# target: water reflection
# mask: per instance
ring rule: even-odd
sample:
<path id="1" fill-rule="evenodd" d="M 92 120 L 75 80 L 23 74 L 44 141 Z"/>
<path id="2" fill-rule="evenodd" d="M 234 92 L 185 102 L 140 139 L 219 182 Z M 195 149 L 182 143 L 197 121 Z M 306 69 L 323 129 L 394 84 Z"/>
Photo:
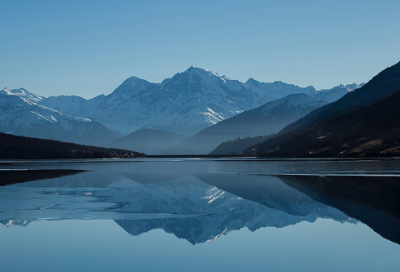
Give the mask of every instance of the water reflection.
<path id="1" fill-rule="evenodd" d="M 26 170 L 8 171 L 6 170 L 0 171 L 0 186 L 3 186 L 12 184 L 38 180 L 52 179 L 65 176 L 72 175 L 86 171 L 82 170 L 57 169 L 55 169 L 57 170 Z"/>
<path id="2" fill-rule="evenodd" d="M 0 172 L 3 184 L 15 184 L 2 187 L 0 191 L 0 222 L 6 226 L 17 225 L 27 226 L 31 221 L 42 220 L 93 219 L 113 220 L 129 234 L 136 236 L 154 229 L 161 229 L 193 244 L 203 243 L 217 238 L 232 231 L 247 228 L 252 231 L 265 227 L 273 227 L 280 228 L 304 221 L 313 222 L 318 218 L 329 218 L 339 222 L 355 223 L 359 220 L 365 223 L 385 238 L 400 244 L 400 223 L 399 178 L 375 177 L 276 176 L 209 173 L 188 174 L 184 173 L 156 173 L 97 171 L 50 170 L 46 171 L 14 171 Z"/>
<path id="3" fill-rule="evenodd" d="M 346 214 L 335 208 L 335 204 L 322 201 L 306 190 L 299 189 L 293 184 L 298 177 L 289 177 L 227 174 L 145 173 L 101 171 L 89 171 L 70 176 L 31 181 L 2 187 L 0 191 L 0 222 L 7 226 L 16 225 L 26 225 L 35 220 L 99 219 L 106 220 L 113 220 L 128 233 L 136 236 L 154 229 L 161 229 L 193 244 L 203 243 L 217 238 L 232 231 L 247 228 L 252 231 L 265 227 L 281 228 L 304 221 L 313 222 L 318 218 L 329 218 L 339 222 L 357 223 L 356 219 L 352 219 Z"/>
<path id="4" fill-rule="evenodd" d="M 286 184 L 309 196 L 319 202 L 330 206 L 335 207 L 350 216 L 356 218 L 366 224 L 383 237 L 399 244 L 400 244 L 400 178 L 396 177 L 384 177 L 372 176 L 366 177 L 354 176 L 356 177 L 324 176 L 280 176 L 279 178 Z"/>
<path id="5" fill-rule="evenodd" d="M 51 167 L 52 171 L 17 171 L 4 174 L 0 170 L 0 181 L 5 185 L 0 187 L 0 239 L 4 245 L 0 251 L 0 271 L 54 271 L 54 266 L 60 271 L 108 271 L 114 269 L 121 271 L 265 271 L 395 271 L 399 265 L 399 246 L 386 239 L 399 243 L 399 179 L 386 177 L 351 177 L 235 174 L 242 171 L 235 162 L 230 165 L 235 171 L 222 171 L 218 165 L 210 172 L 210 162 L 199 162 L 196 169 L 192 163 L 183 162 L 174 164 L 175 170 L 180 165 L 179 171 L 172 171 L 169 167 L 173 164 L 165 163 L 148 173 L 145 164 L 97 164 L 89 167 L 79 164 L 65 164 L 62 168 L 68 171 L 58 171 Z M 67 172 L 73 168 L 91 170 L 83 172 Z"/>

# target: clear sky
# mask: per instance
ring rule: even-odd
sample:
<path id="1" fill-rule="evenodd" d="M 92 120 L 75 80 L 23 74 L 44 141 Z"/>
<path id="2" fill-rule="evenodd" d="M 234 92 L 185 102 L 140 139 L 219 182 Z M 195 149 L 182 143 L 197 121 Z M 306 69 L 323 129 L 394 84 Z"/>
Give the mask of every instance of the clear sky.
<path id="1" fill-rule="evenodd" d="M 32 92 L 42 95 L 76 94 L 88 98 L 111 92 L 128 77 L 135 76 L 154 82 L 160 82 L 178 72 L 182 72 L 192 65 L 213 70 L 234 79 L 245 81 L 251 77 L 263 82 L 282 81 L 302 86 L 312 85 L 318 89 L 332 87 L 341 83 L 364 82 L 381 70 L 400 61 L 400 1 L 370 0 L 351 1 L 263 0 L 230 1 L 208 0 L 195 1 L 188 0 L 136 1 L 70 0 L 66 1 L 44 0 L 0 0 L 1 19 L 0 24 L 0 87 L 16 88 L 23 87 Z"/>

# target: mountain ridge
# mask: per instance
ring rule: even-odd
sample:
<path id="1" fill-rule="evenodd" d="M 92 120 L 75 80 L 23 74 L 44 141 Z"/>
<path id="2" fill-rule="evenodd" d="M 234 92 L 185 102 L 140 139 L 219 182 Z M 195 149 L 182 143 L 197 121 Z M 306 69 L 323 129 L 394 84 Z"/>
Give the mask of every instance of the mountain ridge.
<path id="1" fill-rule="evenodd" d="M 44 98 L 41 104 L 73 116 L 79 116 L 89 118 L 125 135 L 137 130 L 145 128 L 167 131 L 187 135 L 193 135 L 205 128 L 243 112 L 255 108 L 273 100 L 280 99 L 287 95 L 297 93 L 306 93 L 312 95 L 316 95 L 321 92 L 310 86 L 304 88 L 281 82 L 268 83 L 260 82 L 250 79 L 245 83 L 222 76 L 210 70 L 192 66 L 184 72 L 176 74 L 160 83 L 152 83 L 136 77 L 131 77 L 127 79 L 109 95 L 100 95 L 88 100 L 74 96 L 60 96 Z"/>

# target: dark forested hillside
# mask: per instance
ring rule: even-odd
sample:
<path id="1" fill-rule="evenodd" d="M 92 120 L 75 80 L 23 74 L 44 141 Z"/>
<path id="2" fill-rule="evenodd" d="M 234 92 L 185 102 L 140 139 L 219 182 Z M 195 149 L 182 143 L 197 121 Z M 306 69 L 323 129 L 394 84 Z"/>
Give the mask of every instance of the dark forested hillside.
<path id="1" fill-rule="evenodd" d="M 299 129 L 303 130 L 317 125 L 320 123 L 328 120 L 368 106 L 376 102 L 386 99 L 400 90 L 400 62 L 384 70 L 374 77 L 366 84 L 360 88 L 354 91 L 349 93 L 337 101 L 329 104 L 318 109 L 284 128 L 279 134 L 282 134 Z"/>
<path id="2" fill-rule="evenodd" d="M 314 127 L 290 132 L 271 139 L 260 145 L 256 148 L 257 155 L 266 156 L 396 156 L 400 155 L 400 86 L 398 92 L 384 100 L 368 106 L 320 123 Z M 247 151 L 247 153 L 254 153 L 254 151 Z"/>
<path id="3" fill-rule="evenodd" d="M 76 144 L 50 140 L 39 139 L 0 133 L 0 159 L 64 159 L 87 158 L 122 158 L 139 157 L 144 156 L 144 154 L 133 151 L 119 149 L 105 148 L 90 146 L 85 146 Z"/>
<path id="4" fill-rule="evenodd" d="M 273 135 L 268 135 L 266 136 L 249 137 L 243 138 L 239 138 L 232 140 L 231 140 L 224 142 L 218 146 L 211 152 L 210 151 L 210 155 L 238 155 L 242 154 L 244 150 L 251 146 L 259 144 L 265 141 Z"/>

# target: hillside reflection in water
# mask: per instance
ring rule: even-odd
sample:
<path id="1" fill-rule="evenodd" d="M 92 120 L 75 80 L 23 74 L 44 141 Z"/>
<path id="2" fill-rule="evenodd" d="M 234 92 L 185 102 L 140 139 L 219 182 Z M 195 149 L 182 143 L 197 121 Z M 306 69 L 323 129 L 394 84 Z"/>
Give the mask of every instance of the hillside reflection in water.
<path id="1" fill-rule="evenodd" d="M 0 230 L 0 237 L 18 226 L 28 229 L 35 224 L 51 224 L 73 220 L 92 220 L 91 226 L 106 222 L 115 221 L 118 227 L 138 239 L 143 234 L 161 230 L 167 235 L 171 234 L 191 245 L 208 243 L 210 248 L 222 237 L 237 239 L 236 232 L 247 233 L 246 229 L 250 230 L 250 236 L 268 227 L 276 229 L 303 229 L 305 223 L 332 222 L 329 228 L 340 229 L 344 226 L 363 229 L 365 224 L 372 228 L 367 233 L 375 239 L 380 236 L 381 242 L 386 245 L 400 243 L 399 204 L 399 177 L 340 177 L 281 175 L 255 175 L 227 173 L 208 173 L 112 171 L 110 166 L 110 171 L 91 171 L 75 173 L 60 173 L 57 178 L 53 174 L 37 178 L 37 172 L 33 181 L 21 180 L 19 172 L 12 172 L 16 175 L 7 178 L 9 185 L 0 187 L 0 222 L 9 228 Z M 103 234 L 113 238 L 113 232 L 118 233 L 117 229 Z M 309 233 L 307 238 L 312 240 L 318 234 Z M 41 233 L 45 241 L 51 233 Z M 278 248 L 289 241 L 282 240 Z"/>

